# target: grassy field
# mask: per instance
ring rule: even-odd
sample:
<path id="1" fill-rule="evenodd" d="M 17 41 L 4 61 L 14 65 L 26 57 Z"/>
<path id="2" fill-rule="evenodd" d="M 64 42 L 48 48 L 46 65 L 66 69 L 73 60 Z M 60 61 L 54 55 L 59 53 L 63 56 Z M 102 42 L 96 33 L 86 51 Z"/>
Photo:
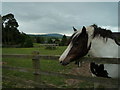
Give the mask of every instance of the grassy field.
<path id="1" fill-rule="evenodd" d="M 60 77 L 54 76 L 49 76 L 41 75 L 40 81 L 46 84 L 49 84 L 55 87 L 60 88 L 82 88 L 89 87 L 87 88 L 91 87 L 91 84 L 87 82 L 81 82 L 74 84 L 75 83 L 71 84 L 67 83 L 68 79 Z M 57 47 L 57 49 L 55 50 L 51 50 L 45 49 L 45 47 L 41 46 L 43 47 L 35 48 L 37 47 L 31 48 L 3 48 L 2 50 L 3 54 L 30 54 L 34 51 L 36 51 L 36 50 L 40 52 L 40 54 L 47 55 L 59 55 L 64 51 L 66 47 Z M 73 68 L 78 67 L 73 64 L 71 64 L 67 66 L 64 66 L 66 67 L 60 65 L 57 59 L 56 61 L 42 59 L 41 61 L 40 59 L 40 69 L 46 71 L 50 71 L 64 73 L 69 73 Z M 14 58 L 10 58 L 4 57 L 6 58 L 2 58 L 2 60 L 5 64 L 5 65 L 17 67 L 21 67 L 29 69 L 33 68 L 32 67 L 32 60 L 30 59 Z M 25 72 L 14 71 L 12 70 L 3 69 L 3 76 L 8 76 L 12 78 L 13 76 L 18 77 L 21 79 L 24 79 L 29 82 L 30 80 L 34 80 L 33 72 L 31 69 L 31 73 Z M 26 85 L 19 82 L 20 81 L 15 81 L 13 82 L 7 79 L 3 79 L 3 88 L 32 88 L 30 85 Z"/>
<path id="2" fill-rule="evenodd" d="M 46 49 L 44 48 L 46 47 L 42 46 L 38 48 L 33 47 L 35 48 L 3 48 L 2 50 L 2 54 L 30 54 L 34 51 L 38 51 L 41 53 L 39 54 L 48 55 L 61 55 L 63 51 L 64 51 L 66 47 L 65 46 L 57 47 L 57 49 L 53 50 Z"/>
<path id="3" fill-rule="evenodd" d="M 43 60 L 41 60 L 40 65 L 40 69 L 45 71 L 62 72 L 66 73 L 69 72 L 70 67 L 71 68 L 70 66 L 66 67 L 61 67 L 61 66 L 58 62 L 58 61 Z M 7 65 L 17 67 L 21 67 L 29 69 L 33 68 L 32 67 L 32 60 L 30 59 L 26 59 L 12 58 L 3 58 L 3 61 L 8 63 L 5 64 Z M 16 76 L 22 78 L 24 78 L 28 80 L 34 80 L 33 75 L 33 71 L 30 72 L 32 73 L 24 73 L 16 71 L 5 70 L 4 68 L 3 73 L 3 75 L 8 76 Z M 43 82 L 50 83 L 57 86 L 59 85 L 62 85 L 62 82 L 64 85 L 63 81 L 64 83 L 64 78 L 55 77 L 51 76 L 50 77 L 46 76 L 41 76 L 41 79 Z M 6 87 L 10 87 L 5 84 L 4 82 L 3 85 L 8 86 Z M 12 85 L 13 87 L 14 85 L 14 84 Z M 17 85 L 15 86 L 16 88 L 17 86 Z M 61 84 L 60 83 L 61 81 Z"/>

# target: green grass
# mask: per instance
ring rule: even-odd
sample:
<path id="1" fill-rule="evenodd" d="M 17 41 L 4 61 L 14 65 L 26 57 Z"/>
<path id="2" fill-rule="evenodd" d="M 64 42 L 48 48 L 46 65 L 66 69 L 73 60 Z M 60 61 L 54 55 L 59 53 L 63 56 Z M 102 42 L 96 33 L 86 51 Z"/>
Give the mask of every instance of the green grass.
<path id="1" fill-rule="evenodd" d="M 63 66 L 56 60 L 57 61 L 53 60 L 49 60 L 41 59 L 40 62 L 40 69 L 46 71 L 60 72 L 64 72 L 64 73 L 69 71 L 70 70 L 71 70 L 74 65 L 72 64 L 67 65 L 69 66 Z M 14 58 L 9 58 L 5 57 L 5 59 L 4 57 L 2 61 L 7 63 L 5 64 L 7 65 L 17 67 L 30 68 L 34 67 L 32 65 L 32 60 L 30 59 Z"/>
<path id="2" fill-rule="evenodd" d="M 8 78 L 8 75 L 11 79 L 12 77 L 14 81 L 8 80 L 4 79 L 6 80 L 3 79 L 3 86 L 2 84 L 3 88 L 22 88 L 26 86 L 27 85 L 23 85 L 21 84 L 23 83 L 16 80 L 15 81 L 13 77 L 16 77 L 21 79 L 22 80 L 26 79 L 25 80 L 25 81 L 34 80 L 34 76 L 31 71 L 31 73 L 26 73 L 12 70 L 3 69 L 2 73 L 4 75 L 2 76 L 7 76 Z M 18 85 L 22 85 L 23 86 L 20 86 Z"/>
<path id="3" fill-rule="evenodd" d="M 68 79 L 66 78 L 56 76 L 52 76 L 42 75 L 41 74 L 40 81 L 45 83 L 46 84 L 51 84 L 57 87 L 66 88 L 84 88 L 90 86 L 91 86 L 87 81 L 87 83 L 85 82 L 79 83 L 73 86 L 72 85 L 68 85 L 64 82 Z M 67 66 L 61 66 L 58 61 L 51 60 L 47 60 L 43 59 L 41 60 L 40 61 L 40 69 L 44 71 L 48 71 L 52 72 L 50 71 L 55 72 L 66 73 L 70 72 L 72 69 L 73 68 L 76 66 L 72 63 Z M 30 59 L 14 58 L 9 58 L 5 57 L 7 58 L 3 58 L 3 62 L 6 62 L 6 65 L 11 66 L 18 67 L 29 68 L 27 69 L 31 68 L 31 70 L 33 66 L 32 65 L 32 60 Z M 18 77 L 22 79 L 25 79 L 29 81 L 30 80 L 34 80 L 33 70 L 30 71 L 32 72 L 27 73 L 29 72 L 22 72 L 11 70 L 3 69 L 3 76 L 7 76 L 11 77 L 13 76 Z M 22 83 L 17 81 L 13 82 L 12 82 L 8 80 L 3 80 L 3 87 L 8 88 L 20 88 L 24 87 L 27 88 L 27 86 L 23 85 L 22 84 Z"/>
<path id="4" fill-rule="evenodd" d="M 70 65 L 67 67 L 61 66 L 58 61 L 51 60 L 47 60 L 44 59 L 40 60 L 40 69 L 44 71 L 60 72 L 65 73 L 69 72 L 72 67 Z M 32 60 L 30 59 L 14 58 L 9 58 L 5 57 L 4 59 L 3 57 L 3 62 L 6 62 L 6 65 L 11 66 L 18 67 L 29 68 L 27 69 L 31 68 L 31 70 L 33 66 L 32 65 Z M 34 75 L 33 77 L 33 71 L 29 73 L 10 70 L 3 69 L 3 73 L 2 74 L 6 76 L 14 76 L 18 77 L 22 79 L 24 79 L 24 78 L 28 80 L 33 80 L 34 78 L 33 79 Z M 65 82 L 65 78 L 63 78 L 55 76 L 51 76 L 41 75 L 41 81 L 46 83 L 48 84 L 52 84 L 58 87 L 62 86 L 61 85 L 63 86 Z M 7 87 L 12 88 L 12 87 L 17 88 L 15 87 L 19 87 L 22 86 L 18 84 L 17 80 L 16 82 L 10 82 L 9 80 L 5 80 L 4 82 L 3 80 L 3 87 Z"/>
<path id="5" fill-rule="evenodd" d="M 55 76 L 50 76 L 40 75 L 37 81 L 39 84 L 41 82 L 45 84 L 51 84 L 57 87 L 58 87 L 64 84 L 65 78 L 63 78 Z M 30 80 L 34 81 L 34 76 L 32 72 L 31 73 L 27 73 L 15 71 L 11 70 L 13 71 L 9 70 L 3 69 L 3 75 L 8 76 L 12 78 L 13 76 L 19 78 L 23 79 L 21 80 L 30 81 Z M 14 83 L 12 80 L 12 82 L 8 80 L 6 80 L 4 81 L 3 79 L 3 88 L 17 88 L 15 87 L 20 88 L 26 87 L 26 85 L 22 85 L 22 82 L 19 82 L 15 80 Z M 20 83 L 22 86 L 19 86 Z"/>
<path id="6" fill-rule="evenodd" d="M 68 70 L 69 68 L 70 67 L 64 68 L 66 67 L 60 66 L 60 65 L 57 61 L 43 60 L 41 60 L 40 63 L 40 69 L 46 71 L 64 72 Z M 29 68 L 27 69 L 31 68 L 32 70 L 32 60 L 30 59 L 12 58 L 3 58 L 3 62 L 6 62 L 6 65 L 17 67 L 20 67 Z M 2 74 L 6 76 L 10 76 L 8 77 L 14 76 L 18 77 L 22 79 L 24 79 L 24 78 L 28 80 L 34 80 L 34 78 L 33 71 L 29 73 L 16 71 L 13 70 L 9 70 L 3 69 L 3 73 Z M 40 80 L 41 78 L 41 82 L 44 82 L 48 84 L 52 84 L 56 86 L 62 85 L 64 84 L 64 80 L 66 79 L 55 76 L 49 76 L 41 75 Z M 8 81 L 4 81 L 3 83 L 3 87 L 10 87 L 8 88 L 15 87 L 13 88 L 17 87 L 20 87 L 17 81 L 15 82 L 11 82 L 7 80 Z"/>
<path id="7" fill-rule="evenodd" d="M 31 59 L 27 59 L 17 58 L 8 58 L 6 57 L 1 60 L 4 62 L 6 62 L 6 65 L 18 67 L 31 68 L 32 66 L 32 60 Z"/>
<path id="8" fill-rule="evenodd" d="M 45 49 L 45 47 L 43 46 L 38 48 L 38 46 L 37 45 L 39 44 L 34 44 L 34 48 L 4 48 L 2 49 L 3 54 L 31 54 L 33 51 L 36 51 L 36 50 L 40 52 L 40 54 L 43 54 L 43 55 L 61 55 L 62 53 L 64 51 L 66 47 L 64 46 L 64 47 L 61 46 L 61 47 L 57 47 L 57 49 L 56 50 L 48 50 L 48 49 Z M 40 69 L 44 71 L 50 71 L 51 72 L 52 71 L 52 72 L 69 73 L 72 70 L 72 68 L 78 67 L 74 65 L 73 63 L 70 64 L 66 66 L 62 66 L 62 65 L 60 65 L 60 63 L 57 60 L 55 61 L 55 60 L 45 60 L 45 59 L 42 59 L 40 60 Z M 58 77 L 58 76 L 47 76 L 47 75 L 41 75 L 41 80 L 43 82 L 49 84 L 55 85 L 56 87 L 62 87 L 62 88 L 83 88 L 86 87 L 86 84 L 87 86 L 90 86 L 90 84 L 88 82 L 79 83 L 75 85 L 68 85 L 65 82 L 67 80 L 66 78 Z M 8 66 L 14 66 L 14 67 L 23 67 L 24 68 L 32 69 L 33 66 L 32 66 L 32 60 L 31 59 L 26 59 L 26 58 L 23 59 L 23 58 L 14 58 L 12 57 L 10 58 L 10 57 L 8 58 L 8 57 L 4 57 L 4 58 L 2 58 L 2 61 L 5 62 L 5 65 L 8 65 Z M 15 76 L 15 77 L 18 77 L 22 79 L 25 79 L 29 81 L 29 80 L 34 80 L 33 70 L 31 70 L 31 72 L 28 73 L 28 72 L 19 72 L 19 71 L 14 71 L 14 70 L 7 70 L 7 69 L 3 69 L 3 72 L 2 72 L 3 76 L 9 76 L 9 77 Z M 16 81 L 15 82 L 9 81 L 9 80 L 3 80 L 3 83 L 2 82 L 4 88 L 22 88 L 22 87 L 29 88 L 28 86 L 26 86 L 20 82 Z M 35 48 L 37 46 L 37 48 Z"/>
<path id="9" fill-rule="evenodd" d="M 66 47 L 67 46 L 62 47 L 61 45 L 61 47 L 57 47 L 57 49 L 53 50 L 45 49 L 45 47 L 33 48 L 3 48 L 2 50 L 2 54 L 30 54 L 34 51 L 38 51 L 41 53 L 39 54 L 48 55 L 61 55 L 65 49 Z"/>
<path id="10" fill-rule="evenodd" d="M 60 61 L 55 60 L 57 61 L 53 60 L 41 60 L 40 63 L 40 67 L 41 65 L 40 69 L 43 70 L 47 71 L 60 72 L 66 73 L 70 71 L 73 67 L 73 64 L 69 64 L 68 66 L 63 66 L 58 62 Z"/>

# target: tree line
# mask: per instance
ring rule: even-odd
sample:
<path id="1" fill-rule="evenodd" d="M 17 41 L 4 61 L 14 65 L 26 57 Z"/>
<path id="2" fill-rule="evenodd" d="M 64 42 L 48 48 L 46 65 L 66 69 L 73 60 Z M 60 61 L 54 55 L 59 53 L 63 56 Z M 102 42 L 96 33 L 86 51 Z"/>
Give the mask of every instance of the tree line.
<path id="1" fill-rule="evenodd" d="M 13 46 L 18 47 L 33 47 L 33 43 L 55 43 L 60 45 L 63 46 L 67 44 L 67 39 L 69 39 L 65 36 L 67 35 L 62 35 L 64 36 L 60 39 L 55 37 L 46 38 L 46 37 L 35 36 L 33 37 L 28 35 L 23 32 L 20 32 L 18 29 L 19 25 L 13 14 L 9 13 L 11 14 L 9 14 L 2 16 L 2 46 L 5 47 Z"/>
<path id="2" fill-rule="evenodd" d="M 3 47 L 6 46 L 11 46 L 15 45 L 19 47 L 33 47 L 32 41 L 30 37 L 24 33 L 19 31 L 18 29 L 19 25 L 13 14 L 9 13 L 11 14 L 9 14 L 2 16 L 2 43 Z"/>
<path id="3" fill-rule="evenodd" d="M 34 38 L 35 42 L 35 43 L 39 43 L 46 44 L 44 43 L 49 44 L 58 44 L 60 46 L 66 46 L 68 42 L 69 37 L 68 37 L 65 35 L 64 34 L 62 38 L 54 37 L 48 37 L 38 36 L 34 36 L 35 40 Z"/>

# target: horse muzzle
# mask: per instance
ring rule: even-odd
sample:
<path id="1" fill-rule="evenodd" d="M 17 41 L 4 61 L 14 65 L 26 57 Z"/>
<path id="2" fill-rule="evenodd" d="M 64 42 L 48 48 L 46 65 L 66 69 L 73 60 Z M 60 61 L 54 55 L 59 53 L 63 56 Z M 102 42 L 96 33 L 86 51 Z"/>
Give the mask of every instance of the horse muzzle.
<path id="1" fill-rule="evenodd" d="M 69 62 L 60 61 L 61 65 L 65 66 L 69 64 Z"/>

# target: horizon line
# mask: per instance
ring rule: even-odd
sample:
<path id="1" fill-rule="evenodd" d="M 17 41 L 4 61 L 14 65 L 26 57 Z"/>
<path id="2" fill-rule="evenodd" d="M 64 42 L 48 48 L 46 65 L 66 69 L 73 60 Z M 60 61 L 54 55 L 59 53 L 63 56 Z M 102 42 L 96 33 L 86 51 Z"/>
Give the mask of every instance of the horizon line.
<path id="1" fill-rule="evenodd" d="M 27 33 L 25 34 L 30 34 L 39 35 L 52 34 L 59 34 L 69 36 L 73 35 L 72 34 L 68 34 L 58 33 Z"/>

